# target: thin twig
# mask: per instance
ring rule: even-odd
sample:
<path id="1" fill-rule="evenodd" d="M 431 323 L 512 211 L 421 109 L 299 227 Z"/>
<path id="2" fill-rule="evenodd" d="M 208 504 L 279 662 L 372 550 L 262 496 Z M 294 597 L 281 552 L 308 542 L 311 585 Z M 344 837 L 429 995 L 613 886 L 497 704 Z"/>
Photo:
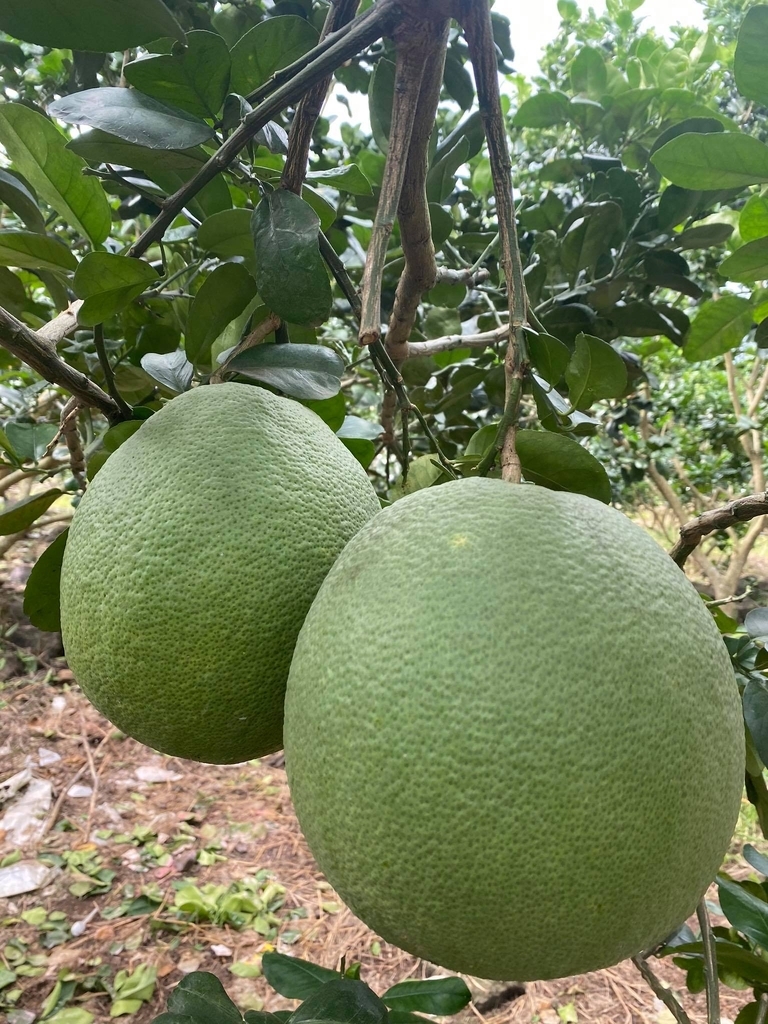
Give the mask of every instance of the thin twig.
<path id="1" fill-rule="evenodd" d="M 116 384 L 114 374 L 106 351 L 103 327 L 103 322 L 93 326 L 93 337 L 94 343 L 108 392 L 119 409 L 123 420 L 132 418 L 132 411 L 120 394 Z"/>
<path id="2" fill-rule="evenodd" d="M 716 945 L 704 899 L 703 897 L 697 907 L 697 917 L 701 931 L 704 959 L 706 986 L 707 1016 L 708 1024 L 720 1024 L 720 1003 Z"/>
<path id="3" fill-rule="evenodd" d="M 755 1020 L 755 1024 L 765 1024 L 768 1013 L 768 993 L 763 992 L 760 997 L 758 1004 L 758 1009 Z"/>
<path id="4" fill-rule="evenodd" d="M 282 321 L 276 314 L 271 313 L 256 326 L 233 350 L 210 379 L 211 384 L 223 383 L 229 366 L 234 359 L 243 352 L 260 344 L 281 325 Z"/>
<path id="5" fill-rule="evenodd" d="M 681 526 L 679 539 L 670 551 L 670 557 L 682 568 L 688 558 L 696 549 L 703 537 L 713 532 L 768 514 L 768 492 L 762 492 L 737 499 L 718 509 L 708 511 Z"/>
<path id="6" fill-rule="evenodd" d="M 508 328 L 505 324 L 502 327 L 475 335 L 449 335 L 421 342 L 409 342 L 407 348 L 408 358 L 419 356 L 429 356 L 466 347 L 473 348 L 484 348 L 497 344 L 508 337 Z"/>
<path id="7" fill-rule="evenodd" d="M 691 1024 L 690 1019 L 681 1005 L 670 990 L 664 986 L 641 956 L 634 956 L 632 961 L 656 996 L 667 1008 L 679 1024 Z"/>
<path id="8" fill-rule="evenodd" d="M 708 598 L 705 602 L 708 608 L 718 607 L 734 603 L 738 603 L 751 597 L 757 592 L 757 588 L 748 588 L 742 594 L 729 596 L 724 598 L 710 600 Z"/>
<path id="9" fill-rule="evenodd" d="M 523 329 L 527 319 L 527 300 L 517 236 L 512 189 L 511 164 L 499 91 L 497 63 L 489 0 L 474 1 L 465 3 L 461 20 L 466 36 L 475 77 L 479 106 L 486 137 L 493 181 L 500 240 L 501 262 L 506 278 L 509 313 L 509 340 L 505 362 L 506 400 L 502 421 L 505 431 L 501 452 L 502 478 L 510 482 L 520 482 L 522 473 L 515 446 L 515 440 L 522 386 L 527 367 L 525 338 Z"/>

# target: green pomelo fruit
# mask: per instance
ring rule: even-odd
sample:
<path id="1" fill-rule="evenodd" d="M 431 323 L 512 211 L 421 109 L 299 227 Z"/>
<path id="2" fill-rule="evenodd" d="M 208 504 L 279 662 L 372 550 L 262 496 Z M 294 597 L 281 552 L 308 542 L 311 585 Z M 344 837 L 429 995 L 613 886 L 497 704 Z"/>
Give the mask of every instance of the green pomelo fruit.
<path id="1" fill-rule="evenodd" d="M 365 471 L 323 421 L 307 408 L 254 386 L 231 383 L 197 388 L 175 399 L 148 420 L 108 460 L 88 488 L 76 512 L 65 551 L 61 582 L 62 635 L 69 664 L 90 701 L 124 732 L 162 752 L 211 763 L 235 763 L 280 749 L 285 685 L 296 637 L 320 584 L 347 541 L 380 507 Z"/>
<path id="2" fill-rule="evenodd" d="M 297 642 L 286 694 L 285 741 L 288 775 L 300 823 L 322 871 L 355 913 L 383 938 L 443 967 L 486 978 L 525 980 L 566 976 L 608 966 L 661 940 L 691 914 L 722 861 L 738 815 L 744 770 L 744 733 L 738 692 L 728 654 L 708 611 L 683 573 L 654 541 L 621 513 L 584 496 L 485 479 L 469 479 L 419 491 L 379 513 L 348 543 L 314 600 Z"/>

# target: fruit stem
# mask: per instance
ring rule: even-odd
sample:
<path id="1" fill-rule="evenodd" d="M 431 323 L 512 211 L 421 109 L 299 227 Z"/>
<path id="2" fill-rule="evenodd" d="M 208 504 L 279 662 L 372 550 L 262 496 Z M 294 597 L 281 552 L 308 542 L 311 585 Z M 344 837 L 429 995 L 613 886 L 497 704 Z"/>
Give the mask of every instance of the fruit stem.
<path id="1" fill-rule="evenodd" d="M 668 1009 L 679 1024 L 691 1024 L 690 1019 L 681 1005 L 675 997 L 671 990 L 665 987 L 652 971 L 647 962 L 642 956 L 638 955 L 631 959 L 644 979 L 657 997 Z"/>

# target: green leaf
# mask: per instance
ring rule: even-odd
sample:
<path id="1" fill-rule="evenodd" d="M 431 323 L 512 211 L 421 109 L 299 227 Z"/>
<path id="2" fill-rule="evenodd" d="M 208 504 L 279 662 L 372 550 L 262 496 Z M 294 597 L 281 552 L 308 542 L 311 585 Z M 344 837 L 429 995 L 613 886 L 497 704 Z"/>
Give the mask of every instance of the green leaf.
<path id="1" fill-rule="evenodd" d="M 457 169 L 469 158 L 470 140 L 464 135 L 442 158 L 434 162 L 429 170 L 427 178 L 427 195 L 430 203 L 444 203 L 454 190 Z"/>
<path id="2" fill-rule="evenodd" d="M 650 155 L 652 155 L 668 142 L 681 135 L 689 133 L 716 133 L 724 131 L 723 124 L 713 117 L 692 117 L 680 121 L 663 131 L 658 135 L 651 148 Z"/>
<path id="3" fill-rule="evenodd" d="M 110 454 L 117 450 L 126 440 L 139 430 L 143 422 L 142 420 L 129 420 L 118 423 L 114 426 L 109 428 L 104 434 L 102 439 L 104 450 Z"/>
<path id="4" fill-rule="evenodd" d="M 184 34 L 179 24 L 164 4 L 158 0 L 131 0 L 130 4 L 115 0 L 48 0 L 4 0 L 0 10 L 0 29 L 16 38 L 45 46 L 107 53 L 145 44 L 160 37 L 173 37 L 183 40 Z"/>
<path id="5" fill-rule="evenodd" d="M 242 352 L 227 367 L 245 376 L 262 381 L 294 398 L 318 400 L 332 397 L 339 392 L 344 363 L 332 350 L 318 345 L 285 343 L 287 344 L 263 344 Z"/>
<path id="6" fill-rule="evenodd" d="M 71 271 L 77 267 L 77 260 L 69 248 L 57 238 L 28 231 L 0 231 L 0 265 L 11 266 L 36 270 Z"/>
<path id="7" fill-rule="evenodd" d="M 0 169 L 0 203 L 3 203 L 16 213 L 29 229 L 38 232 L 45 232 L 45 223 L 34 196 L 23 182 L 17 176 L 6 170 Z"/>
<path id="8" fill-rule="evenodd" d="M 531 362 L 545 380 L 550 384 L 554 386 L 560 381 L 571 357 L 570 351 L 566 345 L 552 335 L 529 332 L 526 336 Z"/>
<path id="9" fill-rule="evenodd" d="M 22 500 L 12 505 L 6 505 L 0 514 L 0 535 L 9 535 L 23 531 L 32 525 L 50 506 L 63 492 L 57 488 L 52 488 Z"/>
<path id="10" fill-rule="evenodd" d="M 541 430 L 522 430 L 517 434 L 516 447 L 526 481 L 557 490 L 563 490 L 587 495 L 607 504 L 611 499 L 611 487 L 605 469 L 591 454 L 576 441 L 563 435 Z"/>
<path id="11" fill-rule="evenodd" d="M 475 96 L 474 84 L 471 76 L 461 60 L 453 50 L 449 49 L 446 55 L 443 84 L 447 93 L 459 106 L 464 111 L 471 109 Z"/>
<path id="12" fill-rule="evenodd" d="M 375 67 L 369 83 L 368 92 L 369 113 L 373 137 L 381 153 L 387 153 L 391 123 L 395 77 L 395 63 L 385 58 L 380 58 Z"/>
<path id="13" fill-rule="evenodd" d="M 184 171 L 196 172 L 208 160 L 208 154 L 201 148 L 172 151 L 151 149 L 133 144 L 108 133 L 96 129 L 83 133 L 68 143 L 67 148 L 91 164 L 109 163 L 147 171 L 159 170 Z"/>
<path id="14" fill-rule="evenodd" d="M 225 263 L 216 268 L 206 279 L 193 300 L 188 315 L 185 337 L 185 349 L 187 357 L 193 364 L 209 362 L 212 344 L 230 322 L 240 315 L 256 294 L 256 284 L 244 266 L 236 263 Z"/>
<path id="15" fill-rule="evenodd" d="M 56 101 L 48 108 L 51 115 L 67 122 L 92 126 L 135 144 L 158 150 L 188 149 L 212 138 L 214 132 L 205 122 L 181 109 L 170 106 L 132 89 L 113 87 L 102 87 L 71 94 Z"/>
<path id="16" fill-rule="evenodd" d="M 761 606 L 751 610 L 744 619 L 744 627 L 748 634 L 753 639 L 762 639 L 768 642 L 768 607 Z"/>
<path id="17" fill-rule="evenodd" d="M 68 529 L 64 529 L 46 549 L 38 559 L 31 572 L 25 587 L 23 609 L 32 624 L 41 630 L 55 632 L 60 630 L 60 582 L 62 561 L 67 540 Z"/>
<path id="18" fill-rule="evenodd" d="M 268 18 L 260 22 L 240 37 L 232 49 L 231 91 L 246 96 L 263 84 L 277 71 L 294 62 L 318 43 L 319 36 L 312 24 L 304 18 L 292 14 Z"/>
<path id="19" fill-rule="evenodd" d="M 128 63 L 124 68 L 124 74 L 128 82 L 143 93 L 187 111 L 199 117 L 212 118 L 219 112 L 229 89 L 231 62 L 229 51 L 222 37 L 213 32 L 199 30 L 190 32 L 186 35 L 186 49 L 179 53 L 157 55 Z"/>
<path id="20" fill-rule="evenodd" d="M 329 317 L 332 300 L 332 294 L 327 272 L 319 251 L 319 217 L 305 201 L 290 191 L 279 189 L 264 197 L 253 212 L 252 228 L 256 258 L 256 282 L 259 293 L 268 307 L 279 316 L 291 323 L 318 326 Z"/>
<path id="21" fill-rule="evenodd" d="M 622 222 L 623 216 L 621 207 L 617 203 L 610 201 L 586 204 L 577 211 L 579 215 L 570 225 L 561 243 L 561 256 L 564 268 L 573 276 L 583 269 L 593 269 L 600 255 L 609 249 L 613 235 Z"/>
<path id="22" fill-rule="evenodd" d="M 291 1024 L 300 1024 L 317 1021 L 349 1021 L 355 1024 L 387 1024 L 387 1008 L 371 989 L 361 981 L 344 978 L 337 978 L 322 985 L 302 1003 L 300 1007 L 293 1012 L 290 1019 Z"/>
<path id="23" fill-rule="evenodd" d="M 727 295 L 718 299 L 705 302 L 700 308 L 691 326 L 683 351 L 685 357 L 690 363 L 717 357 L 737 346 L 750 329 L 753 320 L 751 304 L 748 300 L 734 295 Z"/>
<path id="24" fill-rule="evenodd" d="M 742 977 L 753 984 L 768 987 L 768 964 L 763 958 L 756 955 L 738 944 L 721 939 L 715 941 L 718 965 Z M 686 943 L 664 948 L 664 955 L 670 955 L 691 954 L 703 957 L 701 941 Z"/>
<path id="25" fill-rule="evenodd" d="M 112 1018 L 125 1015 L 131 1015 L 137 1012 L 142 1007 L 142 1000 L 137 998 L 131 999 L 124 999 L 120 998 L 111 1003 L 109 1015 Z"/>
<path id="26" fill-rule="evenodd" d="M 148 353 L 141 357 L 140 364 L 144 371 L 169 390 L 179 393 L 186 391 L 190 386 L 194 370 L 192 364 L 187 360 L 185 352 L 180 349 L 178 351 L 160 354 L 156 353 Z"/>
<path id="27" fill-rule="evenodd" d="M 760 675 L 751 674 L 743 693 L 743 704 L 744 718 L 759 756 L 764 763 L 768 763 L 768 681 Z"/>
<path id="28" fill-rule="evenodd" d="M 674 246 L 683 250 L 702 248 L 723 243 L 730 237 L 734 230 L 731 225 L 723 223 L 711 223 L 687 229 L 672 237 Z"/>
<path id="29" fill-rule="evenodd" d="M 168 997 L 167 1008 L 172 1013 L 190 1017 L 200 1024 L 242 1024 L 241 1014 L 227 994 L 218 978 L 209 972 L 193 972 L 184 977 Z"/>
<path id="30" fill-rule="evenodd" d="M 753 845 L 746 843 L 742 850 L 742 854 L 746 861 L 757 871 L 764 876 L 768 876 L 768 857 L 760 852 Z"/>
<path id="31" fill-rule="evenodd" d="M 571 83 L 574 93 L 587 95 L 592 98 L 599 99 L 606 90 L 607 82 L 607 69 L 603 55 L 596 49 L 590 46 L 584 46 L 575 57 L 571 65 L 570 72 Z"/>
<path id="32" fill-rule="evenodd" d="M 339 973 L 305 960 L 274 952 L 269 952 L 262 955 L 262 970 L 265 978 L 272 988 L 285 998 L 305 1000 L 312 995 L 327 982 L 339 979 Z"/>
<path id="33" fill-rule="evenodd" d="M 23 310 L 27 301 L 24 285 L 18 276 L 3 266 L 0 266 L 0 304 L 8 309 L 17 317 Z"/>
<path id="34" fill-rule="evenodd" d="M 225 259 L 235 256 L 254 257 L 254 245 L 251 224 L 251 211 L 243 209 L 232 209 L 213 214 L 205 219 L 198 230 L 197 242 L 205 252 L 212 252 Z"/>
<path id="35" fill-rule="evenodd" d="M 77 267 L 73 282 L 74 291 L 78 297 L 85 300 L 78 313 L 78 322 L 85 326 L 92 326 L 105 321 L 126 307 L 150 285 L 158 279 L 158 272 L 151 266 L 142 260 L 105 252 L 91 252 L 86 255 Z"/>
<path id="36" fill-rule="evenodd" d="M 20 421 L 8 421 L 5 425 L 5 434 L 6 438 L 19 458 L 23 461 L 37 461 L 43 454 L 46 448 L 58 431 L 58 427 L 55 423 Z"/>
<path id="37" fill-rule="evenodd" d="M 343 394 L 339 393 L 331 398 L 317 401 L 311 400 L 305 400 L 302 404 L 314 411 L 335 433 L 343 427 L 346 416 L 346 403 Z"/>
<path id="38" fill-rule="evenodd" d="M 371 195 L 372 191 L 370 183 L 357 164 L 349 164 L 330 168 L 325 170 L 311 171 L 305 176 L 307 181 L 330 186 L 340 191 L 355 195 Z"/>
<path id="39" fill-rule="evenodd" d="M 417 1012 L 440 1016 L 454 1015 L 471 1002 L 471 993 L 463 979 L 456 977 L 435 977 L 427 979 L 410 979 L 392 986 L 382 994 L 382 1000 L 391 1010 Z"/>
<path id="40" fill-rule="evenodd" d="M 111 225 L 111 211 L 101 184 L 95 177 L 84 177 L 81 172 L 86 165 L 84 161 L 66 148 L 67 140 L 51 121 L 36 111 L 21 104 L 5 103 L 0 106 L 0 142 L 4 146 L 13 165 L 29 182 L 41 197 L 70 225 L 99 245 L 108 236 Z"/>
<path id="41" fill-rule="evenodd" d="M 619 353 L 608 343 L 598 338 L 580 332 L 575 341 L 575 348 L 565 372 L 565 377 L 569 390 L 569 396 L 573 408 L 588 409 L 596 400 L 619 397 L 625 390 L 627 383 L 627 374 L 625 365 Z"/>
<path id="42" fill-rule="evenodd" d="M 652 156 L 651 160 L 661 174 L 676 184 L 692 190 L 713 190 L 737 188 L 768 181 L 768 147 L 754 137 L 735 133 L 718 133 L 706 134 L 690 133 L 679 136 L 667 143 Z"/>
<path id="43" fill-rule="evenodd" d="M 232 198 L 224 176 L 220 172 L 202 188 L 194 197 L 190 199 L 188 205 L 193 214 L 202 220 L 216 213 L 228 210 L 232 207 Z M 174 193 L 186 183 L 192 175 L 191 171 L 154 170 L 147 172 L 153 181 L 165 192 L 170 195 Z"/>
<path id="44" fill-rule="evenodd" d="M 82 1008 L 72 1007 L 65 1007 L 46 1019 L 46 1024 L 92 1024 L 94 1018 L 94 1014 Z"/>
<path id="45" fill-rule="evenodd" d="M 762 105 L 768 105 L 768 67 L 766 63 L 766 52 L 768 52 L 768 5 L 755 5 L 747 10 L 739 31 L 733 66 L 736 85 L 740 93 L 748 99 L 755 100 Z"/>
<path id="46" fill-rule="evenodd" d="M 718 273 L 730 280 L 744 282 L 754 282 L 768 277 L 768 237 L 761 237 L 747 243 L 739 248 L 722 262 L 718 268 Z"/>
<path id="47" fill-rule="evenodd" d="M 756 194 L 750 197 L 742 209 L 739 216 L 739 233 L 744 242 L 748 242 L 768 236 L 768 194 Z"/>
<path id="48" fill-rule="evenodd" d="M 759 946 L 764 948 L 768 947 L 768 904 L 722 873 L 717 879 L 719 901 L 723 913 L 730 923 Z"/>
<path id="49" fill-rule="evenodd" d="M 513 123 L 516 127 L 539 128 L 546 128 L 566 123 L 569 117 L 570 109 L 570 101 L 566 95 L 558 91 L 542 91 L 526 100 L 521 104 L 513 118 Z"/>

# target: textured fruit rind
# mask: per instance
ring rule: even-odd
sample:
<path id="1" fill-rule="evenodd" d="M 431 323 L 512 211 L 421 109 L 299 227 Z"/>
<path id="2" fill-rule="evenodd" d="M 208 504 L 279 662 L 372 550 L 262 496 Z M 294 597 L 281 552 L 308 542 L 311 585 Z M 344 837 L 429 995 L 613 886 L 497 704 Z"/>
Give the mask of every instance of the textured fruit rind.
<path id="1" fill-rule="evenodd" d="M 327 577 L 302 628 L 291 669 L 286 700 L 285 742 L 289 780 L 302 829 L 321 868 L 355 913 L 384 938 L 443 967 L 482 977 L 523 980 L 566 976 L 608 966 L 664 938 L 692 912 L 722 861 L 738 814 L 743 782 L 744 738 L 738 691 L 725 647 L 701 599 L 676 565 L 647 534 L 619 512 L 583 496 L 472 478 L 417 492 L 381 512 L 350 542 Z"/>
<path id="2" fill-rule="evenodd" d="M 280 749 L 284 689 L 296 636 L 319 585 L 346 542 L 380 507 L 364 470 L 322 420 L 307 408 L 257 387 L 232 383 L 196 388 L 175 399 L 144 423 L 108 460 L 88 488 L 74 518 L 64 556 L 61 586 L 62 635 L 70 666 L 88 698 L 124 732 L 163 752 L 207 762 L 234 763 Z"/>

